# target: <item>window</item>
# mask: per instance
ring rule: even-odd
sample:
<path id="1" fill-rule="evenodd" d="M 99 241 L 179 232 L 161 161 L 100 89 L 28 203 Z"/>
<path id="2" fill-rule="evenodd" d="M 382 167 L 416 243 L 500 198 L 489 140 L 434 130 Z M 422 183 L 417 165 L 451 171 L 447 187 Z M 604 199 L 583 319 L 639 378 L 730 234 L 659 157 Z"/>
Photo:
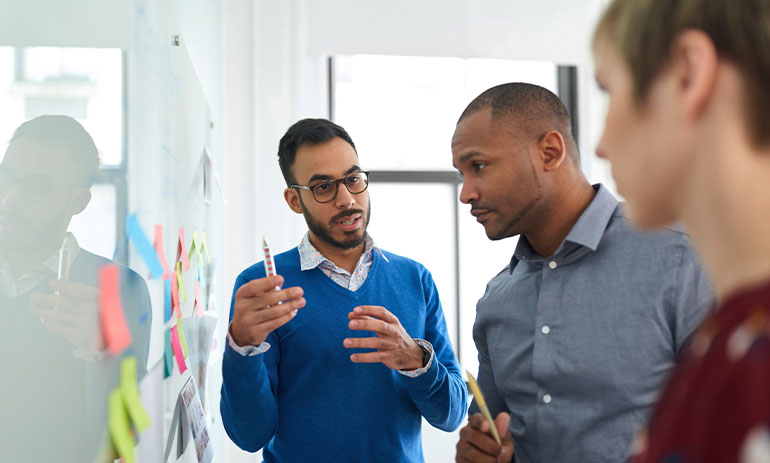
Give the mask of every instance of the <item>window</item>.
<path id="1" fill-rule="evenodd" d="M 123 224 L 126 214 L 124 83 L 124 54 L 118 49 L 35 47 L 24 48 L 0 47 L 0 107 L 4 108 L 0 116 L 0 143 L 7 144 L 15 129 L 24 121 L 46 114 L 64 114 L 77 119 L 91 135 L 98 149 L 101 162 L 92 190 L 92 199 L 85 211 L 73 218 L 70 228 L 83 248 L 109 258 L 117 254 L 117 259 L 125 263 L 126 251 Z M 6 151 L 4 147 L 0 152 L 0 160 Z"/>
<path id="2" fill-rule="evenodd" d="M 457 119 L 470 101 L 487 88 L 506 82 L 520 81 L 538 84 L 568 99 L 567 109 L 575 108 L 574 69 L 557 66 L 552 63 L 481 59 L 356 55 L 330 58 L 330 117 L 348 130 L 355 142 L 364 167 L 371 170 L 370 184 L 373 212 L 370 232 L 379 245 L 388 250 L 418 260 L 431 271 L 440 293 L 450 335 L 462 366 L 475 373 L 478 368 L 477 354 L 472 337 L 476 303 L 485 291 L 486 283 L 508 264 L 516 244 L 516 238 L 493 242 L 487 239 L 483 229 L 469 213 L 470 206 L 459 203 L 459 180 L 452 165 L 450 143 Z"/>

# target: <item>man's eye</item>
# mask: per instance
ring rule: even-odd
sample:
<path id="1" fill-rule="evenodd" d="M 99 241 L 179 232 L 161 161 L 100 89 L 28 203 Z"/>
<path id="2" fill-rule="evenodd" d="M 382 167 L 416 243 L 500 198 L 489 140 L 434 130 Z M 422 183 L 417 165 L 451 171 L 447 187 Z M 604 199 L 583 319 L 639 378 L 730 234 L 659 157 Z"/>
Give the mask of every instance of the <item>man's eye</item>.
<path id="1" fill-rule="evenodd" d="M 326 191 L 331 188 L 331 182 L 327 182 L 319 184 L 312 188 L 317 191 L 322 192 Z"/>
<path id="2" fill-rule="evenodd" d="M 473 169 L 476 171 L 480 171 L 484 169 L 487 165 L 486 163 L 476 162 L 472 164 Z"/>
<path id="3" fill-rule="evenodd" d="M 355 184 L 357 183 L 362 179 L 358 176 L 351 176 L 346 178 L 346 183 L 351 184 Z"/>

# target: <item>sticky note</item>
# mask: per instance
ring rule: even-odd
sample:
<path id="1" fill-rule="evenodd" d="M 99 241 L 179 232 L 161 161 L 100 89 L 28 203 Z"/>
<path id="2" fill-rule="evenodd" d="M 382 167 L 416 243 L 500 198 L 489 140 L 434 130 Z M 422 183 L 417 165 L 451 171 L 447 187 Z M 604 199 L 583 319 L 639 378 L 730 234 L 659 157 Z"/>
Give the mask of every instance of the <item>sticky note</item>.
<path id="1" fill-rule="evenodd" d="M 127 234 L 138 252 L 149 267 L 151 278 L 160 278 L 163 274 L 163 269 L 155 249 L 150 242 L 139 224 L 136 214 L 132 214 L 127 221 Z"/>
<path id="2" fill-rule="evenodd" d="M 195 285 L 195 300 L 194 309 L 199 317 L 203 317 L 203 309 L 202 305 L 203 305 L 200 299 L 200 282 L 196 280 Z"/>
<path id="3" fill-rule="evenodd" d="M 173 369 L 173 359 L 174 357 L 171 339 L 171 329 L 167 329 L 164 333 L 164 361 L 165 365 L 164 372 L 164 379 L 170 377 L 172 373 Z"/>
<path id="4" fill-rule="evenodd" d="M 119 269 L 117 265 L 105 265 L 100 269 L 99 282 L 99 308 L 101 323 L 102 333 L 108 349 L 111 354 L 116 355 L 130 346 L 131 342 L 131 335 L 125 317 L 121 301 L 119 279 Z"/>
<path id="5" fill-rule="evenodd" d="M 109 433 L 113 444 L 119 456 L 127 463 L 135 463 L 135 450 L 136 442 L 132 433 L 128 414 L 125 407 L 120 389 L 116 389 L 110 393 L 108 401 L 109 412 L 108 425 Z"/>
<path id="6" fill-rule="evenodd" d="M 170 282 L 171 289 L 172 307 L 172 311 L 175 310 L 180 314 L 181 313 L 178 294 L 177 272 L 172 272 Z"/>
<path id="7" fill-rule="evenodd" d="M 181 347 L 178 332 L 177 326 L 171 326 L 171 343 L 174 354 L 180 374 L 185 372 L 187 368 L 185 363 L 184 354 Z"/>
<path id="8" fill-rule="evenodd" d="M 181 261 L 184 265 L 184 270 L 189 272 L 190 266 L 188 255 L 186 251 L 186 247 L 184 239 L 184 229 L 182 226 L 179 230 L 179 239 L 177 247 L 177 256 L 176 260 L 177 262 Z"/>
<path id="9" fill-rule="evenodd" d="M 188 258 L 192 261 L 197 251 L 199 262 L 201 258 L 198 236 L 196 229 L 195 231 L 194 229 L 192 243 L 188 253 Z"/>
<path id="10" fill-rule="evenodd" d="M 185 357 L 188 357 L 189 353 L 188 347 L 185 336 L 183 326 L 183 322 L 182 318 L 178 318 L 177 321 L 178 330 L 178 334 L 183 352 Z"/>
<path id="11" fill-rule="evenodd" d="M 185 286 L 183 273 L 182 270 L 182 266 L 181 262 L 177 262 L 177 283 L 179 294 L 179 300 L 182 305 L 185 304 L 187 299 Z"/>
<path id="12" fill-rule="evenodd" d="M 209 253 L 207 243 L 206 236 L 206 232 L 204 231 L 202 232 L 201 247 L 204 253 L 205 252 L 207 259 L 207 263 L 210 264 L 212 259 Z"/>
<path id="13" fill-rule="evenodd" d="M 150 425 L 151 421 L 141 401 L 137 381 L 137 363 L 135 357 L 125 357 L 121 363 L 121 378 L 120 389 L 125 406 L 136 430 L 140 433 L 147 429 Z"/>
<path id="14" fill-rule="evenodd" d="M 163 246 L 163 228 L 161 224 L 156 224 L 155 227 L 154 245 L 155 251 L 159 261 L 160 261 L 163 269 L 163 274 L 162 278 L 165 279 L 169 278 L 169 268 L 166 260 L 164 251 Z"/>
<path id="15" fill-rule="evenodd" d="M 166 322 L 171 318 L 172 310 L 172 306 L 173 302 L 171 294 L 172 294 L 171 281 L 169 277 L 163 281 L 164 285 L 164 322 Z"/>

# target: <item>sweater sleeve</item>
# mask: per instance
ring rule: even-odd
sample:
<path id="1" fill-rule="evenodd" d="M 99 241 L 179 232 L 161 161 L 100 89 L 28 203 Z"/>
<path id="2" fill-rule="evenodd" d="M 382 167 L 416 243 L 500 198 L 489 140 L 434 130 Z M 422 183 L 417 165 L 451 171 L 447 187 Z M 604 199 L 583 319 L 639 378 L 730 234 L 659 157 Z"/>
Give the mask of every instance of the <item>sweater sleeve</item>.
<path id="1" fill-rule="evenodd" d="M 280 349 L 279 340 L 275 333 L 270 333 L 266 340 L 271 346 L 267 352 L 254 356 L 243 356 L 234 350 L 226 343 L 222 367 L 223 379 L 221 393 L 220 409 L 225 430 L 234 443 L 243 450 L 255 452 L 264 447 L 274 435 L 278 420 L 276 393 L 278 384 L 277 367 L 280 357 Z M 236 290 L 251 279 L 241 274 L 236 280 L 232 299 L 229 319 L 232 320 Z"/>
<path id="2" fill-rule="evenodd" d="M 431 425 L 445 431 L 452 431 L 458 428 L 465 416 L 467 408 L 467 391 L 449 337 L 444 316 L 436 286 L 429 272 L 423 269 L 422 284 L 426 307 L 426 314 L 424 339 L 432 344 L 434 352 L 434 360 L 426 372 L 416 377 L 401 377 L 407 385 L 408 393 L 420 412 Z"/>

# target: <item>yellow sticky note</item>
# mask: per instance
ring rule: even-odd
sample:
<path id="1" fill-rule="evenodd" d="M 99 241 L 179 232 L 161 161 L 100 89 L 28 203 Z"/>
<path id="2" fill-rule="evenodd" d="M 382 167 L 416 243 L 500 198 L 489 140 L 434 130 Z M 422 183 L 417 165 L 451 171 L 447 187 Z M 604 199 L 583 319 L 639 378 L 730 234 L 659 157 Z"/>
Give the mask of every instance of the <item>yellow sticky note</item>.
<path id="1" fill-rule="evenodd" d="M 183 274 L 182 269 L 182 263 L 177 261 L 177 286 L 178 284 L 179 298 L 182 305 L 186 302 L 186 291 L 185 287 Z"/>
<path id="2" fill-rule="evenodd" d="M 127 463 L 134 463 L 136 442 L 132 434 L 129 418 L 125 407 L 120 389 L 116 389 L 110 393 L 109 400 L 109 416 L 108 425 L 109 431 L 113 445 L 121 458 Z"/>
<path id="3" fill-rule="evenodd" d="M 212 260 L 210 255 L 208 249 L 206 238 L 206 231 L 202 232 L 202 240 L 201 247 L 204 252 L 205 252 L 207 259 L 207 263 L 209 263 L 210 264 Z"/>
<path id="4" fill-rule="evenodd" d="M 126 408 L 135 427 L 138 432 L 142 432 L 150 426 L 151 421 L 142 403 L 140 398 L 136 376 L 137 365 L 135 357 L 126 357 L 121 363 L 121 383 L 120 388 Z"/>
<path id="5" fill-rule="evenodd" d="M 191 262 L 192 261 L 196 252 L 198 253 L 200 260 L 200 248 L 199 244 L 197 231 L 193 231 L 193 237 L 191 245 L 188 254 L 188 258 Z"/>
<path id="6" fill-rule="evenodd" d="M 178 330 L 178 334 L 185 358 L 189 356 L 187 343 L 185 338 L 182 319 L 178 317 L 177 322 Z"/>

